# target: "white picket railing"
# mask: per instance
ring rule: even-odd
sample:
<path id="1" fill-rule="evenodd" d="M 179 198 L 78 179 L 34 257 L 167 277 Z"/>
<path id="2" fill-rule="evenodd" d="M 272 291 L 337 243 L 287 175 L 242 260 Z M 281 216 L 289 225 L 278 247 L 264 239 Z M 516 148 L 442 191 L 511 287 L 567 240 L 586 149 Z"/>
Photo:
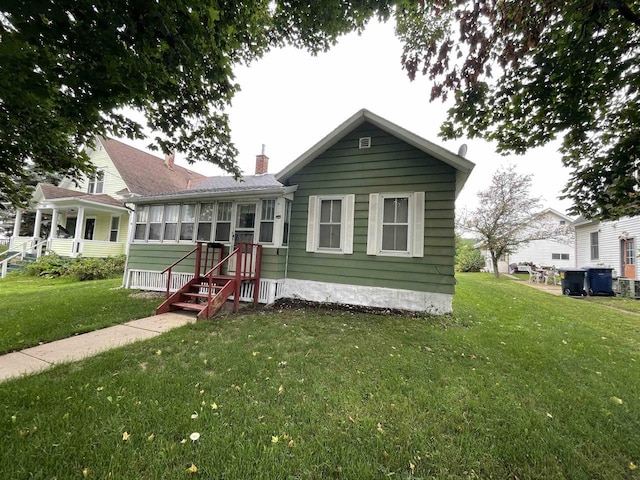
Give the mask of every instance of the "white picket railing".
<path id="1" fill-rule="evenodd" d="M 132 269 L 127 271 L 125 281 L 125 288 L 158 291 L 166 291 L 167 276 L 157 271 L 141 270 L 136 270 Z M 259 303 L 269 304 L 274 302 L 280 295 L 282 288 L 282 280 L 265 279 L 260 279 Z M 172 272 L 170 288 L 170 292 L 175 292 L 193 277 L 194 273 L 186 273 Z M 243 282 L 241 286 L 240 301 L 253 302 L 254 282 Z"/>

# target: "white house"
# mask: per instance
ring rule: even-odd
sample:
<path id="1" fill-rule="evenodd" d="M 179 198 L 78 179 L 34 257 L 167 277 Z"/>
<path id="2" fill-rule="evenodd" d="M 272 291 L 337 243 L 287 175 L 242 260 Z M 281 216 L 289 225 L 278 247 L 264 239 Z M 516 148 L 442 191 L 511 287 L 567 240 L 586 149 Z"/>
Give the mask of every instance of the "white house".
<path id="1" fill-rule="evenodd" d="M 509 265 L 529 263 L 532 263 L 538 266 L 555 266 L 556 268 L 571 267 L 575 266 L 575 250 L 573 236 L 563 236 L 559 238 L 553 238 L 541 240 L 535 240 L 523 245 L 514 252 L 504 256 L 499 260 L 498 267 L 500 273 L 510 273 Z M 566 215 L 551 208 L 548 208 L 539 213 L 551 224 L 560 227 L 565 226 L 570 227 L 572 223 L 572 219 Z M 485 269 L 489 272 L 493 272 L 493 268 L 490 255 L 488 251 L 482 249 L 482 244 L 479 245 L 485 258 Z"/>
<path id="2" fill-rule="evenodd" d="M 638 280 L 638 272 L 635 266 L 638 253 L 638 246 L 636 239 L 640 238 L 640 216 L 624 217 L 618 220 L 608 221 L 588 220 L 582 217 L 578 218 L 574 223 L 576 244 L 576 266 L 602 266 L 612 268 L 614 277 L 620 277 Z"/>

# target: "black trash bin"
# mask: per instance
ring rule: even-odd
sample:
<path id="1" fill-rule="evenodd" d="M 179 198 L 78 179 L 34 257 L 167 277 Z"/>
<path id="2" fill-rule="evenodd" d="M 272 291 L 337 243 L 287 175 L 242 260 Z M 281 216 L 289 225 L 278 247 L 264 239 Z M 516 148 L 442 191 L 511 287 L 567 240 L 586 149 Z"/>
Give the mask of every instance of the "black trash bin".
<path id="1" fill-rule="evenodd" d="M 587 289 L 589 295 L 599 295 L 612 296 L 616 294 L 613 292 L 612 268 L 598 267 L 586 267 Z"/>
<path id="2" fill-rule="evenodd" d="M 559 269 L 563 294 L 573 296 L 586 296 L 587 294 L 585 287 L 586 270 L 581 268 L 563 268 Z"/>

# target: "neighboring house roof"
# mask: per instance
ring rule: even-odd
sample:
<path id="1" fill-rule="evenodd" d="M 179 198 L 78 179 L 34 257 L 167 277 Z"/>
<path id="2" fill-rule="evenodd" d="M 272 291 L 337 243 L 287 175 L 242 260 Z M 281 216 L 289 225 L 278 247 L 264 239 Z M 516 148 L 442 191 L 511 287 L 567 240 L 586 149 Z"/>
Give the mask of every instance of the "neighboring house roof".
<path id="1" fill-rule="evenodd" d="M 37 187 L 40 189 L 43 198 L 47 200 L 51 200 L 60 198 L 81 197 L 87 194 L 84 192 L 76 191 L 67 189 L 44 183 L 39 183 Z"/>
<path id="2" fill-rule="evenodd" d="M 174 192 L 184 190 L 205 180 L 207 177 L 174 164 L 172 167 L 168 167 L 163 159 L 137 149 L 114 139 L 101 137 L 99 139 L 116 168 L 127 186 L 130 193 L 140 195 L 149 195 Z"/>
<path id="3" fill-rule="evenodd" d="M 548 213 L 550 213 L 559 217 L 564 220 L 568 223 L 573 223 L 573 219 L 570 217 L 552 208 L 547 208 L 539 213 L 539 215 L 544 215 Z"/>
<path id="4" fill-rule="evenodd" d="M 361 109 L 290 164 L 274 177 L 281 182 L 285 182 L 296 173 L 354 129 L 367 122 L 396 137 L 422 151 L 455 168 L 457 172 L 455 193 L 457 197 L 474 167 L 474 163 L 439 146 L 365 109 Z"/>
<path id="5" fill-rule="evenodd" d="M 595 219 L 588 219 L 583 216 L 579 216 L 576 220 L 571 223 L 575 227 L 599 222 L 599 220 Z"/>
<path id="6" fill-rule="evenodd" d="M 53 203 L 59 203 L 68 200 L 72 200 L 76 202 L 89 203 L 112 206 L 117 207 L 124 208 L 123 203 L 108 195 L 104 194 L 89 194 L 59 187 L 49 184 L 41 183 L 37 185 L 34 198 L 40 198 L 46 201 L 53 201 Z"/>

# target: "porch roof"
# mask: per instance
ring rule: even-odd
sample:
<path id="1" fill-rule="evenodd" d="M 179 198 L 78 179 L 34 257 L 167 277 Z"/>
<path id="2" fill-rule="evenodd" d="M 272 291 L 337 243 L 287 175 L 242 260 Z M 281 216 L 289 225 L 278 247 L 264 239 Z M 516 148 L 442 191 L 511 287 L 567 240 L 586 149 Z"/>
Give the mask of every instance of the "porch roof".
<path id="1" fill-rule="evenodd" d="M 89 194 L 82 192 L 75 191 L 47 184 L 38 184 L 34 198 L 39 199 L 37 206 L 40 208 L 48 208 L 52 209 L 57 207 L 62 208 L 76 207 L 83 206 L 98 209 L 112 211 L 116 210 L 119 211 L 127 210 L 123 203 L 108 195 L 104 194 Z"/>

